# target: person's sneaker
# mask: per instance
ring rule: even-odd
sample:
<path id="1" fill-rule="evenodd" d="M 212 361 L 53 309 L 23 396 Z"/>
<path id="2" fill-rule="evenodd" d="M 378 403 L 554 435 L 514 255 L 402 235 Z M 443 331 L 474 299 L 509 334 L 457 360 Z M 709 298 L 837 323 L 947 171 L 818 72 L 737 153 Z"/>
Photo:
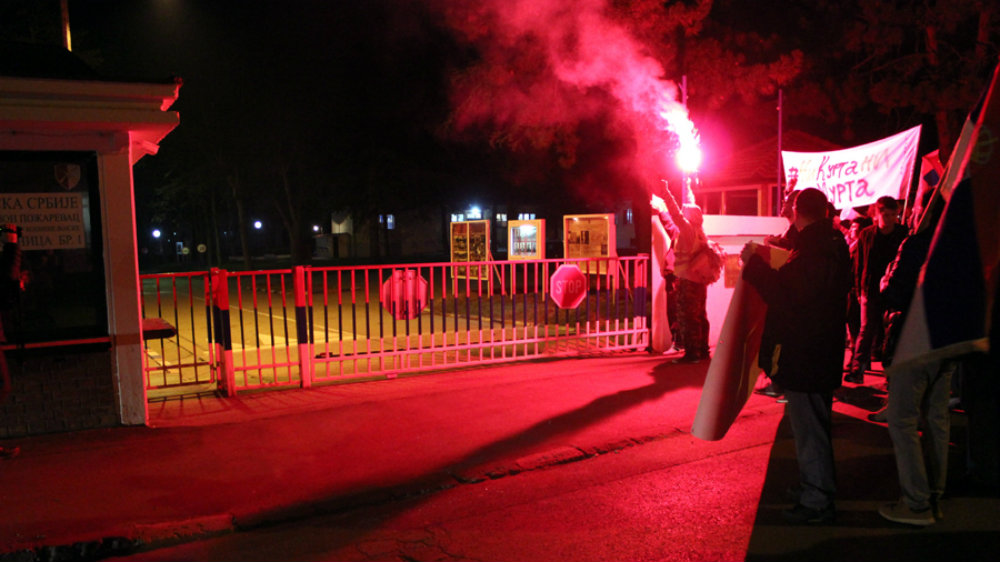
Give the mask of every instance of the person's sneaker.
<path id="1" fill-rule="evenodd" d="M 869 414 L 867 417 L 869 421 L 880 423 L 887 423 L 887 407 L 883 407 L 882 409 L 876 412 Z"/>
<path id="2" fill-rule="evenodd" d="M 835 511 L 833 503 L 822 509 L 813 509 L 798 503 L 793 508 L 783 511 L 782 515 L 787 522 L 799 524 L 823 524 L 835 522 Z"/>
<path id="3" fill-rule="evenodd" d="M 927 526 L 935 523 L 935 518 L 930 507 L 920 511 L 916 511 L 910 508 L 903 500 L 899 501 L 885 504 L 880 507 L 878 511 L 881 516 L 886 519 L 898 523 L 919 526 Z"/>
<path id="4" fill-rule="evenodd" d="M 783 391 L 772 381 L 766 386 L 755 390 L 756 393 L 767 396 L 775 398 L 779 397 L 783 395 Z"/>
<path id="5" fill-rule="evenodd" d="M 936 521 L 942 520 L 944 517 L 940 504 L 942 497 L 942 493 L 936 492 L 931 494 L 930 500 L 931 510 L 935 520 Z"/>
<path id="6" fill-rule="evenodd" d="M 849 373 L 844 377 L 844 381 L 849 383 L 856 384 L 864 384 L 864 373 Z"/>

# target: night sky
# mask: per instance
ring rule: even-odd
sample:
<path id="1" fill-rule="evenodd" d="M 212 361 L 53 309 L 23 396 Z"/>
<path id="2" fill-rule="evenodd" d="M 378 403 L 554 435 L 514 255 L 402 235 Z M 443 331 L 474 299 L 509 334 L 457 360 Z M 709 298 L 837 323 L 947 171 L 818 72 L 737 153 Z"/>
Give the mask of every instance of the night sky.
<path id="1" fill-rule="evenodd" d="M 421 117 L 445 109 L 441 79 L 440 61 L 432 59 L 434 44 L 404 9 L 408 2 L 373 1 L 364 3 L 307 1 L 275 3 L 222 1 L 143 0 L 70 2 L 75 52 L 108 76 L 139 80 L 160 81 L 180 77 L 183 81 L 180 98 L 173 108 L 181 113 L 181 125 L 163 146 L 177 138 L 196 143 L 251 143 L 255 137 L 301 137 L 303 143 L 342 143 L 351 147 L 378 127 L 386 132 L 387 123 L 413 116 Z"/>
<path id="2" fill-rule="evenodd" d="M 198 170 L 196 179 L 225 194 L 223 173 L 239 165 L 251 212 L 277 221 L 269 195 L 274 193 L 276 180 L 267 167 L 273 154 L 293 155 L 293 181 L 314 191 L 303 202 L 309 223 L 325 224 L 330 210 L 350 208 L 366 212 L 390 212 L 431 199 L 444 199 L 477 181 L 482 172 L 441 140 L 440 130 L 448 112 L 447 66 L 458 54 L 420 2 L 380 0 L 362 2 L 299 1 L 276 3 L 223 1 L 70 1 L 74 51 L 108 77 L 144 81 L 184 80 L 174 109 L 181 114 L 181 125 L 162 142 L 159 155 L 141 160 L 135 171 L 139 222 L 155 213 L 154 189 L 168 178 Z M 375 200 L 390 208 L 372 209 Z"/>

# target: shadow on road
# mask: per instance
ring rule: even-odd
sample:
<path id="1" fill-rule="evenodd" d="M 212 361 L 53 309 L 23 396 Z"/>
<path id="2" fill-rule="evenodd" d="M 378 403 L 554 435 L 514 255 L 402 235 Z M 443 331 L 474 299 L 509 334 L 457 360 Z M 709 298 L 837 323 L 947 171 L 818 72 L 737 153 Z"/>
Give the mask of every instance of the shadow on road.
<path id="1" fill-rule="evenodd" d="M 996 499 L 960 497 L 962 492 L 949 492 L 945 502 L 945 519 L 927 528 L 908 527 L 884 520 L 876 511 L 880 504 L 898 499 L 899 490 L 892 444 L 885 426 L 835 412 L 833 433 L 838 485 L 836 523 L 822 526 L 796 526 L 783 522 L 781 511 L 792 505 L 785 498 L 785 490 L 798 481 L 793 441 L 787 416 L 779 424 L 746 557 L 747 562 L 817 561 L 904 560 L 910 562 L 952 560 L 979 560 L 990 558 L 1000 545 L 1000 526 L 995 521 Z M 963 420 L 953 415 L 953 445 L 949 457 L 949 487 L 956 476 L 964 473 Z M 851 403 L 858 405 L 854 398 L 876 395 L 862 391 L 860 386 L 853 394 Z M 983 531 L 983 520 L 990 520 Z"/>
<path id="2" fill-rule="evenodd" d="M 604 421 L 642 404 L 660 399 L 667 393 L 688 387 L 701 387 L 705 373 L 704 366 L 676 366 L 664 360 L 649 371 L 650 384 L 598 397 L 579 407 L 537 422 L 506 437 L 473 450 L 457 461 L 428 471 L 422 475 L 385 488 L 358 492 L 350 497 L 319 498 L 311 504 L 266 514 L 252 521 L 236 522 L 242 530 L 257 529 L 256 533 L 247 536 L 247 541 L 267 541 L 268 528 L 286 524 L 319 525 L 324 542 L 323 548 L 332 553 L 355 548 L 366 543 L 379 550 L 372 559 L 407 559 L 414 543 L 435 542 L 424 537 L 411 542 L 380 540 L 377 531 L 387 528 L 392 520 L 414 509 L 436 492 L 467 483 L 513 474 L 519 471 L 516 461 L 525 454 L 536 451 L 542 446 Z M 246 560 L 273 560 L 276 552 L 273 545 L 261 544 L 259 548 L 248 547 L 240 556 Z M 637 442 L 622 442 L 603 445 L 608 450 L 624 448 Z M 355 517 L 352 510 L 368 506 L 378 506 L 374 509 L 364 511 L 365 517 Z M 281 557 L 296 559 L 296 553 L 281 549 Z M 599 445 L 596 452 L 580 452 L 581 458 L 604 452 Z M 309 519 L 316 516 L 342 514 L 342 518 Z M 371 558 L 371 554 L 359 553 L 359 559 Z"/>

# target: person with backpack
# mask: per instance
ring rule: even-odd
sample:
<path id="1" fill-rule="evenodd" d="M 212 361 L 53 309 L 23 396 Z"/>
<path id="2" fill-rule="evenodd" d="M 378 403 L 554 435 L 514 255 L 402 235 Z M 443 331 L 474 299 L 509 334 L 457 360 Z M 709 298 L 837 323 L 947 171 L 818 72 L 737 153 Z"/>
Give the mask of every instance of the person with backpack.
<path id="1" fill-rule="evenodd" d="M 650 203 L 652 208 L 660 214 L 663 221 L 672 220 L 678 230 L 674 251 L 674 273 L 677 278 L 677 301 L 680 337 L 685 349 L 683 357 L 675 359 L 673 363 L 696 363 L 709 358 L 708 334 L 709 326 L 706 307 L 707 287 L 713 281 L 712 274 L 717 280 L 722 267 L 715 267 L 721 260 L 711 246 L 703 229 L 703 215 L 699 206 L 691 204 L 680 207 L 669 191 L 665 189 L 665 198 L 652 195 Z"/>

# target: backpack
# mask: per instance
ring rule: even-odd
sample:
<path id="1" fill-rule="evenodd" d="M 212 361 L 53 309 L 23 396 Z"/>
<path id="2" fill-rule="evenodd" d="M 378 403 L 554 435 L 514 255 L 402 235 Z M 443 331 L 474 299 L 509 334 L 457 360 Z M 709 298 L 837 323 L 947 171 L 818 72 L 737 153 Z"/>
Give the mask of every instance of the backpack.
<path id="1" fill-rule="evenodd" d="M 700 248 L 693 254 L 688 266 L 687 276 L 690 280 L 700 284 L 708 285 L 716 282 L 720 277 L 725 261 L 725 253 L 719 244 L 710 240 L 705 245 Z"/>

